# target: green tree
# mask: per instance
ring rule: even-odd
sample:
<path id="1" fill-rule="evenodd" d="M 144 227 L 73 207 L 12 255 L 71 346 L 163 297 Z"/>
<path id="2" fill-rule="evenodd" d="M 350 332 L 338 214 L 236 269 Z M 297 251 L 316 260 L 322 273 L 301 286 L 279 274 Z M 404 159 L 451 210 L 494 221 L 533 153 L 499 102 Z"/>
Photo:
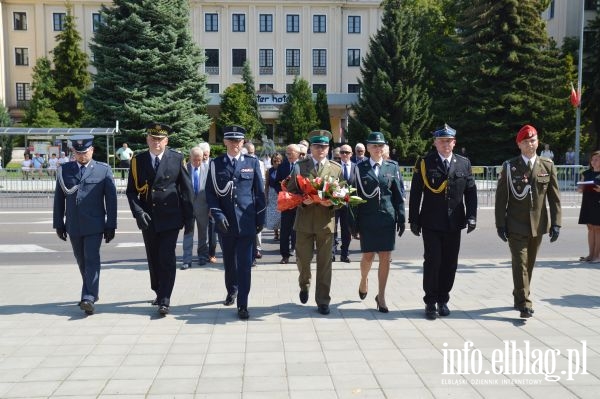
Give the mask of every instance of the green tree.
<path id="1" fill-rule="evenodd" d="M 57 45 L 52 51 L 54 68 L 52 72 L 56 87 L 54 102 L 54 109 L 63 123 L 70 126 L 80 126 L 84 118 L 84 108 L 83 99 L 91 83 L 91 79 L 88 70 L 88 59 L 86 53 L 81 50 L 82 40 L 76 28 L 75 18 L 72 14 L 72 4 L 67 1 L 67 14 L 65 20 L 64 30 L 57 35 Z"/>
<path id="2" fill-rule="evenodd" d="M 25 111 L 25 115 L 22 121 L 22 124 L 29 127 L 62 127 L 66 125 L 61 122 L 58 114 L 54 109 L 54 104 L 53 99 L 56 98 L 56 84 L 53 77 L 50 59 L 46 57 L 41 57 L 37 59 L 35 67 L 33 68 L 32 85 L 32 98 Z"/>
<path id="3" fill-rule="evenodd" d="M 413 11 L 409 8 L 403 8 L 401 0 L 385 0 L 383 4 L 384 10 L 381 27 L 370 41 L 368 52 L 363 61 L 359 80 L 360 92 L 358 103 L 353 106 L 355 114 L 350 123 L 350 137 L 353 142 L 365 140 L 367 131 L 381 131 L 397 150 L 400 157 L 411 162 L 424 151 L 427 142 L 420 137 L 431 122 L 430 110 L 431 102 L 424 79 L 424 69 L 419 51 L 418 32 L 415 28 Z"/>
<path id="4" fill-rule="evenodd" d="M 246 59 L 243 66 L 242 79 L 244 85 L 244 89 L 247 95 L 247 100 L 252 109 L 252 118 L 249 119 L 247 125 L 242 125 L 247 131 L 248 137 L 259 137 L 264 133 L 265 129 L 258 107 L 257 96 L 255 88 L 255 83 L 249 63 Z"/>
<path id="5" fill-rule="evenodd" d="M 1 149 L 0 154 L 0 166 L 4 168 L 10 163 L 12 159 L 13 141 L 13 135 L 0 135 L 0 145 Z M 0 106 L 0 126 L 5 127 L 9 127 L 12 125 L 10 116 L 8 110 L 3 103 Z"/>
<path id="6" fill-rule="evenodd" d="M 455 61 L 456 69 L 452 83 L 454 87 L 453 106 L 450 111 L 454 114 L 447 122 L 457 129 L 460 145 L 466 147 L 475 164 L 497 164 L 518 152 L 514 141 L 515 133 L 525 124 L 531 124 L 537 128 L 541 141 L 549 141 L 555 152 L 562 150 L 553 143 L 568 142 L 563 136 L 572 134 L 572 114 L 567 101 L 569 83 L 567 79 L 568 69 L 556 46 L 548 39 L 541 13 L 546 2 L 537 0 L 500 0 L 492 2 L 485 0 L 460 0 L 459 5 L 461 12 L 457 22 L 462 50 Z"/>
<path id="7" fill-rule="evenodd" d="M 588 30 L 593 31 L 592 40 L 588 43 L 589 49 L 588 55 L 585 59 L 585 68 L 583 72 L 583 80 L 588 88 L 583 92 L 582 103 L 584 114 L 591 122 L 590 130 L 591 140 L 591 146 L 594 150 L 600 148 L 600 11 L 595 19 L 588 24 Z"/>
<path id="8" fill-rule="evenodd" d="M 323 90 L 319 90 L 316 97 L 315 107 L 317 116 L 318 124 L 319 128 L 331 131 L 331 122 L 328 105 L 326 92 Z"/>
<path id="9" fill-rule="evenodd" d="M 246 138 L 249 140 L 255 137 L 259 137 L 261 124 L 256 118 L 256 110 L 253 105 L 245 86 L 243 83 L 236 83 L 226 88 L 221 97 L 220 112 L 217 122 L 220 138 L 223 127 L 231 125 L 238 125 L 246 128 Z"/>
<path id="10" fill-rule="evenodd" d="M 88 123 L 99 126 L 113 126 L 118 119 L 125 140 L 137 147 L 144 143 L 143 128 L 148 122 L 158 121 L 170 124 L 175 132 L 169 137 L 169 145 L 176 148 L 187 149 L 204 137 L 206 141 L 210 120 L 206 113 L 207 98 L 206 76 L 200 72 L 205 57 L 191 37 L 189 18 L 189 2 L 185 0 L 114 0 L 111 7 L 102 6 L 101 11 L 103 22 L 99 25 L 91 44 L 97 74 L 93 75 L 94 87 L 87 98 L 86 107 L 92 117 Z"/>
<path id="11" fill-rule="evenodd" d="M 312 99 L 312 95 L 308 81 L 300 77 L 296 76 L 292 85 L 288 93 L 288 102 L 283 106 L 278 127 L 281 133 L 287 137 L 287 141 L 291 143 L 296 143 L 306 138 L 309 132 L 319 127 L 318 124 L 314 101 Z"/>

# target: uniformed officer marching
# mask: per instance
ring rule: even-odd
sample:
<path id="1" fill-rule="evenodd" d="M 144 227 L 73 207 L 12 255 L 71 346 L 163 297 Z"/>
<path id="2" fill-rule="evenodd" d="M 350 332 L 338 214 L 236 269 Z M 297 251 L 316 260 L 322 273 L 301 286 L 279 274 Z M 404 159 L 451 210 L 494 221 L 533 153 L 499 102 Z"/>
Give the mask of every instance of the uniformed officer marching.
<path id="1" fill-rule="evenodd" d="M 330 314 L 330 292 L 332 273 L 332 258 L 331 254 L 335 224 L 335 210 L 345 205 L 334 206 L 330 203 L 314 203 L 309 199 L 305 199 L 303 203 L 298 207 L 294 227 L 296 231 L 296 256 L 299 273 L 298 279 L 300 288 L 299 299 L 304 305 L 308 300 L 311 278 L 311 263 L 315 247 L 317 255 L 315 299 L 318 312 L 324 315 Z M 302 195 L 302 190 L 297 186 L 297 175 L 313 179 L 316 177 L 327 178 L 331 177 L 342 180 L 342 169 L 340 164 L 327 159 L 329 144 L 332 137 L 331 132 L 324 130 L 316 130 L 309 133 L 310 147 L 310 155 L 296 163 L 287 186 L 289 192 Z"/>
<path id="2" fill-rule="evenodd" d="M 59 238 L 65 241 L 68 234 L 83 281 L 80 307 L 88 315 L 94 314 L 95 308 L 94 304 L 98 299 L 99 291 L 100 257 L 100 247 L 103 236 L 107 244 L 114 238 L 117 225 L 117 197 L 112 171 L 110 165 L 92 160 L 93 152 L 93 136 L 89 135 L 71 137 L 72 147 L 76 160 L 65 163 L 57 168 L 57 180 L 54 198 L 53 221 L 53 226 Z"/>
<path id="3" fill-rule="evenodd" d="M 263 229 L 265 217 L 265 207 L 264 184 L 258 159 L 254 156 L 241 154 L 246 130 L 239 126 L 228 126 L 223 129 L 224 135 L 224 143 L 227 148 L 227 153 L 213 159 L 210 166 L 206 184 L 206 196 L 210 214 L 214 219 L 222 248 L 225 273 L 225 284 L 227 293 L 224 305 L 229 306 L 234 304 L 237 296 L 238 317 L 243 320 L 248 319 L 248 299 L 251 283 L 251 268 L 253 260 L 255 235 Z"/>
<path id="4" fill-rule="evenodd" d="M 495 201 L 495 222 L 498 235 L 504 242 L 508 241 L 512 259 L 512 271 L 514 287 L 513 293 L 514 307 L 519 311 L 522 318 L 528 318 L 533 315 L 532 302 L 529 297 L 532 272 L 543 235 L 549 232 L 551 242 L 556 241 L 559 235 L 561 220 L 561 205 L 555 165 L 551 159 L 536 156 L 538 141 L 536 129 L 530 125 L 526 125 L 521 128 L 516 137 L 516 142 L 521 152 L 519 156 L 504 162 L 498 182 Z M 546 205 L 548 203 L 550 214 L 550 222 L 548 218 L 548 211 Z"/>
<path id="5" fill-rule="evenodd" d="M 434 319 L 438 316 L 448 316 L 450 311 L 447 305 L 454 282 L 457 268 L 461 237 L 461 230 L 468 226 L 467 234 L 476 228 L 477 202 L 476 188 L 469 159 L 453 153 L 456 131 L 447 125 L 434 132 L 434 145 L 436 149 L 430 152 L 424 157 L 417 160 L 412 179 L 409 206 L 409 220 L 411 231 L 418 237 L 422 231 L 424 250 L 424 263 L 423 282 L 426 319 Z"/>
<path id="6" fill-rule="evenodd" d="M 193 231 L 193 192 L 190 178 L 182 154 L 166 147 L 168 143 L 168 135 L 173 131 L 169 125 L 152 122 L 146 126 L 148 150 L 138 154 L 132 158 L 126 193 L 132 213 L 143 236 L 147 257 L 152 290 L 156 292 L 156 300 L 152 303 L 159 306 L 158 310 L 161 315 L 169 314 L 171 296 L 175 282 L 176 270 L 176 246 L 179 230 L 185 226 L 184 234 Z"/>

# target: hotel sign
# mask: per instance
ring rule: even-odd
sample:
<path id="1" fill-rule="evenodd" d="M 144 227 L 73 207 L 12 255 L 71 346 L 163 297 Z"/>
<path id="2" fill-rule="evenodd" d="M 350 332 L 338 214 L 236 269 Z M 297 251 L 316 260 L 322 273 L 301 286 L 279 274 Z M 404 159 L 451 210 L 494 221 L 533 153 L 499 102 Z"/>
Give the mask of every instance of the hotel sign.
<path id="1" fill-rule="evenodd" d="M 288 95 L 286 94 L 257 94 L 257 101 L 258 105 L 281 105 L 287 103 L 288 99 Z"/>

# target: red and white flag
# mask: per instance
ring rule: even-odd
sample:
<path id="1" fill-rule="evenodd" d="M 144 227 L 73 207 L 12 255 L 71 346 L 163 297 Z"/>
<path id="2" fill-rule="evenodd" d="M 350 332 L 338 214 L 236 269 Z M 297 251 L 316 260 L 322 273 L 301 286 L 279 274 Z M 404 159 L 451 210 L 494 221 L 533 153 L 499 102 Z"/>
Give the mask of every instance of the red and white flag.
<path id="1" fill-rule="evenodd" d="M 576 91 L 572 83 L 571 84 L 571 88 L 570 101 L 574 108 L 575 107 L 579 107 L 581 102 L 581 93 L 578 91 Z"/>

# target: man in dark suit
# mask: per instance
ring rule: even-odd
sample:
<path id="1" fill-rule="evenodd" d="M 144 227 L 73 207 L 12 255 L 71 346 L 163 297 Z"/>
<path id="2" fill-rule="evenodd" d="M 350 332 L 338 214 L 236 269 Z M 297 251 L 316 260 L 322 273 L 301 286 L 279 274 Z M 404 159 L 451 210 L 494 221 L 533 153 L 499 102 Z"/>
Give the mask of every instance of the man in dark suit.
<path id="1" fill-rule="evenodd" d="M 351 261 L 349 257 L 349 247 L 351 240 L 351 230 L 350 225 L 349 210 L 347 206 L 344 206 L 336 211 L 335 219 L 336 227 L 339 221 L 339 231 L 341 240 L 340 255 L 340 260 L 346 263 L 350 263 Z M 345 144 L 340 147 L 340 164 L 342 168 L 342 172 L 343 180 L 350 182 L 354 180 L 356 164 L 350 161 L 352 150 L 351 146 Z M 337 238 L 337 232 L 334 237 L 334 243 Z M 335 252 L 333 255 L 333 259 L 335 262 Z"/>
<path id="2" fill-rule="evenodd" d="M 57 180 L 54 199 L 53 220 L 53 226 L 59 238 L 65 241 L 68 234 L 83 281 L 81 296 L 80 307 L 87 315 L 93 314 L 95 309 L 94 304 L 98 299 L 99 291 L 100 257 L 100 248 L 102 237 L 108 243 L 114 238 L 117 225 L 117 197 L 112 171 L 109 165 L 93 160 L 93 135 L 71 137 L 72 149 L 75 155 L 76 161 L 68 162 L 58 167 L 57 172 Z"/>
<path id="3" fill-rule="evenodd" d="M 173 132 L 169 125 L 153 122 L 146 126 L 148 150 L 138 154 L 132 159 L 126 192 L 131 211 L 143 236 L 150 274 L 151 288 L 156 294 L 156 300 L 152 303 L 159 306 L 158 311 L 163 316 L 169 313 L 171 296 L 175 282 L 176 270 L 176 245 L 180 228 L 185 226 L 184 235 L 193 230 L 193 193 L 190 177 L 186 168 L 183 155 L 167 147 L 168 135 Z"/>
<path id="4" fill-rule="evenodd" d="M 557 241 L 561 224 L 561 207 L 556 168 L 551 159 L 536 155 L 538 144 L 537 130 L 532 126 L 524 125 L 516 136 L 516 142 L 521 152 L 519 156 L 506 161 L 503 165 L 497 188 L 495 202 L 495 222 L 498 235 L 504 242 L 508 242 L 512 258 L 512 271 L 514 287 L 513 293 L 514 307 L 519 311 L 522 318 L 528 318 L 533 315 L 532 302 L 529 297 L 532 272 L 543 235 L 549 232 L 550 242 Z M 548 220 L 547 203 L 549 208 L 550 220 Z"/>
<path id="5" fill-rule="evenodd" d="M 280 246 L 281 264 L 288 264 L 290 256 L 294 253 L 296 238 L 296 234 L 293 228 L 296 216 L 296 209 L 293 209 L 281 212 L 280 240 L 279 244 Z M 300 157 L 300 147 L 296 144 L 289 144 L 286 149 L 286 157 L 278 168 L 276 174 L 276 187 L 275 189 L 278 194 L 281 190 L 281 182 L 287 179 Z"/>
<path id="6" fill-rule="evenodd" d="M 423 282 L 426 319 L 434 319 L 438 316 L 448 316 L 450 311 L 447 305 L 455 277 L 460 247 L 461 230 L 468 226 L 467 234 L 476 228 L 477 197 L 476 188 L 469 160 L 452 152 L 456 142 L 456 131 L 447 125 L 434 132 L 434 143 L 435 149 L 425 156 L 417 160 L 412 178 L 409 207 L 409 220 L 411 231 L 418 236 L 422 233 L 424 248 L 424 263 Z"/>
<path id="7" fill-rule="evenodd" d="M 241 151 L 244 143 L 245 130 L 238 126 L 226 126 L 224 130 L 224 143 L 227 148 L 227 153 L 213 159 L 210 166 L 206 191 L 208 205 L 218 231 L 222 249 L 225 274 L 225 283 L 227 294 L 224 305 L 229 306 L 234 304 L 237 296 L 238 318 L 244 320 L 249 318 L 248 307 L 248 299 L 251 283 L 251 267 L 253 262 L 255 237 L 263 228 L 265 216 L 265 207 L 264 184 L 258 159 L 251 155 L 243 155 Z"/>
<path id="8" fill-rule="evenodd" d="M 197 248 L 198 264 L 202 266 L 209 262 L 209 213 L 205 189 L 209 165 L 210 147 L 208 143 L 204 142 L 198 146 L 194 147 L 190 150 L 189 162 L 186 166 L 191 177 L 192 186 L 194 191 L 193 210 L 197 233 Z M 183 242 L 183 257 L 181 269 L 184 270 L 192 267 L 192 259 L 194 236 L 194 228 L 190 233 L 184 235 Z"/>

